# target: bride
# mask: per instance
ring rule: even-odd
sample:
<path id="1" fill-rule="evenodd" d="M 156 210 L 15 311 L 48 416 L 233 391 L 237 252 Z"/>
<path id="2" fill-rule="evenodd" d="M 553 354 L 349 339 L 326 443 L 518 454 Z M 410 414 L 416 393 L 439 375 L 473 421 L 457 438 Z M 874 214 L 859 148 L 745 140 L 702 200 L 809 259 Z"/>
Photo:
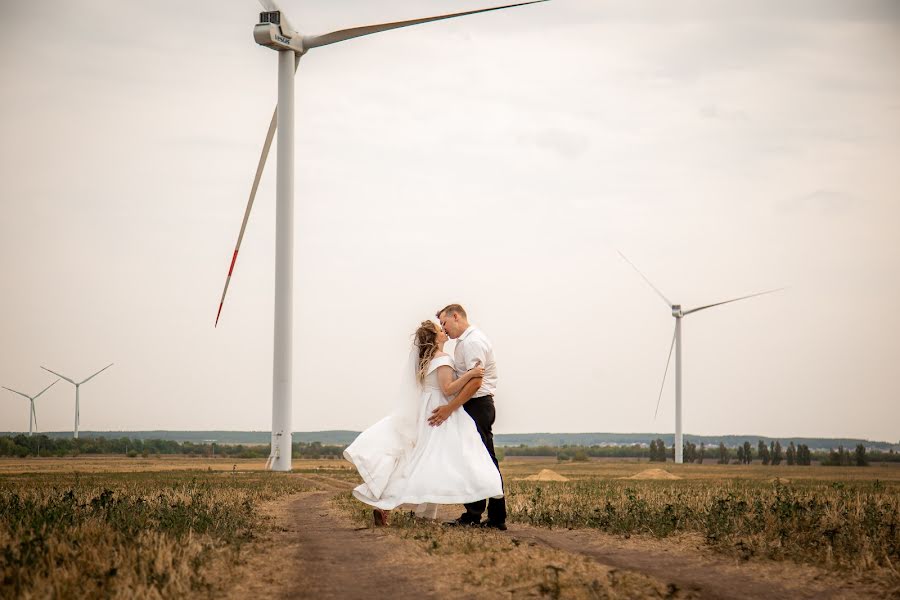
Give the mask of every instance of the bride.
<path id="1" fill-rule="evenodd" d="M 407 371 L 407 393 L 402 395 L 394 412 L 362 432 L 344 452 L 344 457 L 356 467 L 364 482 L 353 490 L 353 495 L 362 502 L 373 506 L 376 525 L 387 525 L 387 511 L 403 504 L 418 505 L 415 514 L 432 519 L 436 518 L 437 504 L 461 504 L 503 495 L 500 475 L 485 447 L 471 417 L 463 410 L 455 410 L 441 426 L 432 427 L 426 421 L 435 408 L 448 402 L 470 379 L 483 376 L 485 370 L 479 365 L 456 378 L 451 357 L 442 350 L 448 337 L 434 321 L 423 321 L 415 333 Z"/>

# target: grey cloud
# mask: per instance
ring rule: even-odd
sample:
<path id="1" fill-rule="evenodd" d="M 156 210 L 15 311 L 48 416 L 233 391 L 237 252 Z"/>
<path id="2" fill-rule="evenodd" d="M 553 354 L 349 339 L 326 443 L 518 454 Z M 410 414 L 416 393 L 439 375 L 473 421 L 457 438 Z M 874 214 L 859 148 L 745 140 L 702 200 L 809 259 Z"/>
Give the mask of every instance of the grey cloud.
<path id="1" fill-rule="evenodd" d="M 788 199 L 780 203 L 779 207 L 782 212 L 789 213 L 812 213 L 826 215 L 844 214 L 852 211 L 860 206 L 860 199 L 850 194 L 840 191 L 820 189 L 810 193 Z"/>
<path id="2" fill-rule="evenodd" d="M 730 121 L 747 121 L 749 118 L 746 112 L 742 110 L 736 110 L 725 108 L 712 104 L 703 106 L 699 109 L 699 113 L 703 118 Z"/>
<path id="3" fill-rule="evenodd" d="M 551 151 L 567 159 L 574 159 L 584 154 L 590 146 L 590 141 L 587 136 L 579 133 L 557 129 L 546 129 L 526 136 L 522 136 L 522 140 L 544 150 Z"/>

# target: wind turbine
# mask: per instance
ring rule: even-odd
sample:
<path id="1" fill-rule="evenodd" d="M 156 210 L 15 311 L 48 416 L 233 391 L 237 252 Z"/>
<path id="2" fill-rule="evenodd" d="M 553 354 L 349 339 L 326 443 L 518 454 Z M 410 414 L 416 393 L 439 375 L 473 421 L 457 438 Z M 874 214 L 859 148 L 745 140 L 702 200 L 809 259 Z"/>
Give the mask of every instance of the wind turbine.
<path id="1" fill-rule="evenodd" d="M 115 363 L 110 363 L 110 364 L 80 382 L 77 382 L 72 379 L 45 367 L 41 366 L 41 368 L 75 385 L 76 395 L 74 427 L 74 438 L 78 440 L 78 435 L 80 420 L 79 400 L 80 396 L 80 386 L 87 382 L 98 375 L 105 370 L 112 366 Z"/>
<path id="2" fill-rule="evenodd" d="M 273 378 L 273 398 L 271 452 L 266 467 L 278 471 L 291 471 L 292 364 L 293 266 L 294 87 L 294 76 L 301 57 L 311 49 L 384 31 L 446 19 L 547 1 L 538 0 L 410 20 L 349 28 L 321 35 L 301 35 L 291 24 L 274 0 L 260 0 L 265 12 L 260 13 L 260 21 L 253 30 L 255 42 L 278 52 L 278 102 L 271 119 L 226 279 L 215 322 L 217 326 L 238 253 L 272 141 L 277 128 L 278 136 L 276 174 L 276 243 Z"/>
<path id="3" fill-rule="evenodd" d="M 682 407 L 682 319 L 690 314 L 718 306 L 780 291 L 785 288 L 769 290 L 694 308 L 687 310 L 683 310 L 681 304 L 674 304 L 667 299 L 631 261 L 620 252 L 617 253 L 635 270 L 666 304 L 675 320 L 675 326 L 656 408 L 654 419 L 656 418 L 672 354 L 673 347 L 675 349 L 676 361 L 675 369 L 676 373 L 675 436 L 675 462 L 679 464 L 683 463 Z"/>
<path id="4" fill-rule="evenodd" d="M 5 386 L 0 386 L 9 391 L 24 397 L 30 401 L 29 433 L 30 438 L 33 434 L 33 428 L 37 427 L 35 406 L 34 405 L 34 401 L 60 380 L 57 379 L 34 396 L 30 396 L 24 393 L 12 389 Z"/>

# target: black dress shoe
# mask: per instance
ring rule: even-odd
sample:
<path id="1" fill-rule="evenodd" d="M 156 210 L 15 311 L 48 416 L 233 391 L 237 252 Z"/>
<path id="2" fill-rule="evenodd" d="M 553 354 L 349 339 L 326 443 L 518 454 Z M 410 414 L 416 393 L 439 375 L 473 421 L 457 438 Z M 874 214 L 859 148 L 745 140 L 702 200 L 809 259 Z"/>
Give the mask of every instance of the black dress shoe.
<path id="1" fill-rule="evenodd" d="M 503 522 L 495 522 L 487 521 L 483 523 L 482 522 L 481 527 L 488 529 L 494 529 L 500 531 L 507 531 L 507 525 Z"/>

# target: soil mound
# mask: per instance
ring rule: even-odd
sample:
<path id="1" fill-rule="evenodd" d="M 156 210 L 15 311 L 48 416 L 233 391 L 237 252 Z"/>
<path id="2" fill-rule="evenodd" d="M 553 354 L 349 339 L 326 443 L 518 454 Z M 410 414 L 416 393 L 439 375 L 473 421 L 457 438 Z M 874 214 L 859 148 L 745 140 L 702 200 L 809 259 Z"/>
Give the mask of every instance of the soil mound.
<path id="1" fill-rule="evenodd" d="M 537 473 L 524 478 L 524 480 L 535 481 L 569 481 L 569 479 L 550 469 L 543 469 Z"/>
<path id="2" fill-rule="evenodd" d="M 650 469 L 647 469 L 629 477 L 624 477 L 621 479 L 659 480 L 677 480 L 682 478 L 667 471 L 659 468 L 654 468 Z"/>

